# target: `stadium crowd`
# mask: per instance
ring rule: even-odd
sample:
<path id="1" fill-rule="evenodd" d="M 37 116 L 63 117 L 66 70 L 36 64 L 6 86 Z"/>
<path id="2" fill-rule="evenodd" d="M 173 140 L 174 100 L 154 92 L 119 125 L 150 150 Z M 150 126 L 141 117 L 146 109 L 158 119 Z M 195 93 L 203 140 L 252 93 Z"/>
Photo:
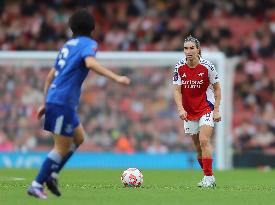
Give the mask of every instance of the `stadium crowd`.
<path id="1" fill-rule="evenodd" d="M 146 68 L 137 70 L 127 69 L 122 70 L 119 72 L 128 74 L 133 81 L 130 87 L 121 87 L 107 80 L 103 77 L 98 76 L 91 73 L 83 89 L 82 102 L 79 108 L 80 117 L 87 132 L 87 140 L 81 148 L 82 150 L 107 151 L 114 151 L 131 153 L 135 151 L 146 151 L 152 153 L 159 152 L 163 153 L 169 150 L 192 150 L 190 138 L 184 137 L 182 122 L 178 120 L 171 93 L 171 85 L 169 86 L 171 76 L 170 69 L 160 69 L 156 70 L 151 68 Z M 0 106 L 0 127 L 4 132 L 0 135 L 4 149 L 5 142 L 8 149 L 12 149 L 29 150 L 36 149 L 40 150 L 47 149 L 52 142 L 51 136 L 41 129 L 41 123 L 35 118 L 37 110 L 43 99 L 42 89 L 48 69 L 25 68 L 21 69 L 15 68 L 2 68 L 1 83 L 0 91 L 3 95 Z M 9 142 L 9 139 L 13 141 L 13 148 Z M 104 89 L 105 93 L 100 91 Z"/>
<path id="2" fill-rule="evenodd" d="M 160 1 L 146 0 L 118 1 L 54 0 L 36 1 L 32 0 L 20 1 L 1 1 L 0 2 L 0 50 L 57 50 L 71 34 L 65 25 L 69 15 L 77 8 L 85 7 L 91 10 L 97 22 L 96 29 L 93 35 L 100 45 L 99 50 L 140 51 L 179 51 L 183 49 L 183 39 L 189 34 L 193 34 L 201 41 L 202 47 L 208 50 L 221 50 L 229 57 L 240 56 L 240 61 L 236 68 L 234 83 L 233 138 L 235 152 L 260 151 L 275 153 L 275 78 L 271 74 L 275 68 L 275 30 L 275 5 L 272 0 L 261 1 L 253 0 L 225 0 L 221 1 L 207 0 L 188 0 Z M 147 68 L 133 71 L 128 69 L 121 70 L 134 79 L 130 89 L 120 88 L 117 94 L 118 86 L 101 77 L 90 77 L 86 82 L 80 112 L 88 137 L 81 150 L 129 152 L 144 151 L 152 153 L 164 153 L 168 151 L 187 150 L 192 150 L 190 138 L 185 137 L 182 125 L 178 118 L 171 94 L 171 69 L 163 68 L 156 73 L 153 69 Z M 41 130 L 41 126 L 35 117 L 37 107 L 43 98 L 42 92 L 43 84 L 48 69 L 1 67 L 0 102 L 0 150 L 40 150 L 47 149 L 52 142 L 49 134 Z M 107 93 L 99 92 L 103 86 Z"/>

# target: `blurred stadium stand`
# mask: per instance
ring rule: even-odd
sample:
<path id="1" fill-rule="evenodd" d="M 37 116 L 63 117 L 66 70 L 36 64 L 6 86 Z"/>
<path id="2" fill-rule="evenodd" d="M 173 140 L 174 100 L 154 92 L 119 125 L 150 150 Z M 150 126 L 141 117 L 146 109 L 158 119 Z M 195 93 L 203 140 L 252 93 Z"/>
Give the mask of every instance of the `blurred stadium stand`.
<path id="1" fill-rule="evenodd" d="M 225 53 L 228 58 L 239 56 L 240 60 L 236 68 L 234 84 L 234 108 L 232 125 L 234 152 L 237 157 L 248 153 L 275 154 L 275 78 L 273 74 L 275 70 L 275 5 L 273 0 L 258 1 L 254 0 L 225 0 L 221 1 L 209 0 L 182 0 L 164 1 L 142 0 L 122 1 L 78 0 L 51 0 L 37 1 L 33 0 L 17 1 L 12 0 L 6 1 L 0 0 L 0 50 L 58 50 L 71 33 L 66 26 L 67 18 L 76 8 L 85 7 L 91 10 L 97 22 L 94 38 L 98 41 L 101 51 L 130 51 L 134 50 L 145 51 L 183 51 L 183 41 L 186 35 L 192 34 L 201 40 L 202 47 L 207 50 L 219 50 Z M 166 98 L 165 94 L 170 78 L 169 70 L 163 68 L 155 77 L 155 85 L 145 87 L 143 83 L 148 81 L 153 70 L 146 69 L 130 74 L 136 83 L 130 90 L 119 88 L 123 91 L 117 95 L 116 91 L 117 87 L 113 84 L 108 84 L 100 77 L 93 78 L 88 80 L 80 108 L 82 118 L 89 137 L 81 150 L 100 151 L 112 151 L 132 153 L 138 151 L 165 153 L 171 151 L 193 150 L 190 139 L 185 137 L 180 122 L 169 120 L 174 117 L 173 100 Z M 21 70 L 7 67 L 1 67 L 0 83 L 0 151 L 17 150 L 47 150 L 52 142 L 51 137 L 40 129 L 41 125 L 35 120 L 36 107 L 33 103 L 39 104 L 42 99 L 42 89 L 47 69 L 38 69 L 26 68 Z M 144 95 L 144 102 L 135 102 L 135 95 Z M 109 97 L 97 90 L 105 89 Z M 116 101 L 119 106 L 115 106 L 111 101 Z M 122 98 L 118 95 L 128 96 L 129 98 Z M 146 106 L 146 114 L 143 113 Z"/>

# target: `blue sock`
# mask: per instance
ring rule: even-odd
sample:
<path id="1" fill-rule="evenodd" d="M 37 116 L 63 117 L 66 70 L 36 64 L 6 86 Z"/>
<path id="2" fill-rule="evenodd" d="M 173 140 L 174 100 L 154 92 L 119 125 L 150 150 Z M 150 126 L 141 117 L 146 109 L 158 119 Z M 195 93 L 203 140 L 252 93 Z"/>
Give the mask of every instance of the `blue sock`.
<path id="1" fill-rule="evenodd" d="M 62 160 L 59 167 L 55 172 L 55 173 L 59 173 L 63 168 L 64 166 L 74 153 L 78 147 L 77 145 L 73 144 L 72 143 L 71 147 L 70 151 L 71 150 Z"/>
<path id="2" fill-rule="evenodd" d="M 56 172 L 57 169 L 58 171 L 61 162 L 62 160 L 62 156 L 56 152 L 52 150 L 52 151 L 48 153 L 47 157 L 44 161 L 38 174 L 35 180 L 35 181 L 41 185 L 43 185 L 52 172 Z"/>

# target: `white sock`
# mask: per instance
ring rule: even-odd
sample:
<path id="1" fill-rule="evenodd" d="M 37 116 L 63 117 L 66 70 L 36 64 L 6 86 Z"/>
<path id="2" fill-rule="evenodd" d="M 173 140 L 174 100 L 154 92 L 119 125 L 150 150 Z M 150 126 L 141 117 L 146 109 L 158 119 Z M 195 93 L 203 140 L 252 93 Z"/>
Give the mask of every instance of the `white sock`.
<path id="1" fill-rule="evenodd" d="M 33 181 L 32 184 L 33 188 L 34 187 L 42 188 L 43 186 L 37 182 L 35 181 Z"/>
<path id="2" fill-rule="evenodd" d="M 54 172 L 52 172 L 51 175 L 52 178 L 57 179 L 58 177 L 58 173 Z"/>

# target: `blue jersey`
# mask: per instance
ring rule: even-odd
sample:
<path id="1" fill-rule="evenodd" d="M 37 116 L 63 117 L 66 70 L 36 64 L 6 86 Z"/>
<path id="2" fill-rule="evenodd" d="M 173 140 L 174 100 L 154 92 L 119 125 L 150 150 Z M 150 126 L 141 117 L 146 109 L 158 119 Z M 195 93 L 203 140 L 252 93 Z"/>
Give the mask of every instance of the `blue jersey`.
<path id="1" fill-rule="evenodd" d="M 97 49 L 97 43 L 93 39 L 84 36 L 80 36 L 72 39 L 66 42 L 61 50 L 59 51 L 54 67 L 56 69 L 55 73 L 55 77 L 52 82 L 48 90 L 47 98 L 46 99 L 46 103 L 52 103 L 66 106 L 75 109 L 78 105 L 81 92 L 81 86 L 89 71 L 84 62 L 85 58 L 89 56 L 95 57 Z"/>

